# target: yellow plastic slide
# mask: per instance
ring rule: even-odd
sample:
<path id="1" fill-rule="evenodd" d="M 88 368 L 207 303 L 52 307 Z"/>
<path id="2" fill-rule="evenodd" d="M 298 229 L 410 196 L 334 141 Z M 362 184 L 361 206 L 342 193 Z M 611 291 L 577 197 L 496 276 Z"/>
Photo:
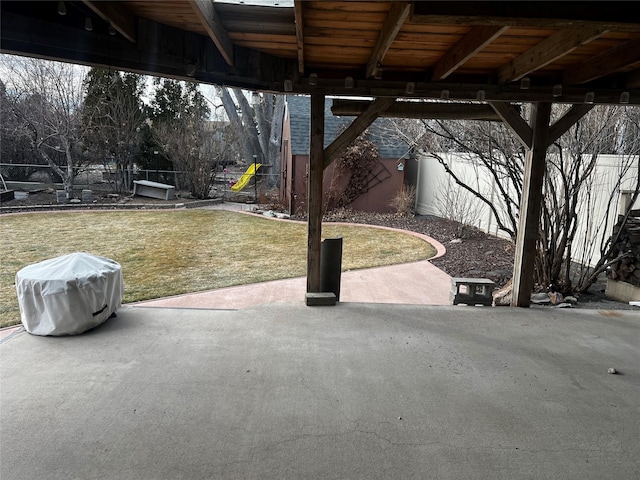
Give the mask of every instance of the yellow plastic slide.
<path id="1" fill-rule="evenodd" d="M 256 172 L 257 169 L 261 167 L 260 163 L 255 164 L 251 164 L 244 174 L 240 178 L 231 188 L 232 191 L 237 192 L 241 191 L 248 183 L 249 181 Z"/>

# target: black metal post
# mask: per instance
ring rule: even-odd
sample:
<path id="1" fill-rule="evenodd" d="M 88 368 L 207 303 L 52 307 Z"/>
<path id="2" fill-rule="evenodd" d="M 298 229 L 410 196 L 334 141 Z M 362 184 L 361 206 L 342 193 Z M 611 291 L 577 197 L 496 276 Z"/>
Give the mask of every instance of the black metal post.
<path id="1" fill-rule="evenodd" d="M 254 203 L 258 204 L 257 193 L 257 155 L 253 155 L 254 165 Z"/>
<path id="2" fill-rule="evenodd" d="M 343 241 L 341 236 L 336 238 L 327 238 L 323 240 L 321 244 L 320 275 L 320 292 L 333 292 L 336 297 L 336 301 L 340 300 L 341 272 Z"/>

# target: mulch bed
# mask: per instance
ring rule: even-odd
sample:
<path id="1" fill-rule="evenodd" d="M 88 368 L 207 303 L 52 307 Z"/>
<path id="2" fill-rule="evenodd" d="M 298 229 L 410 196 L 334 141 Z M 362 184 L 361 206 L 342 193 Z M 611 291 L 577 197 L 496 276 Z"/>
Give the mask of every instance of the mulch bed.
<path id="1" fill-rule="evenodd" d="M 343 209 L 334 211 L 325 215 L 324 221 L 331 222 L 347 222 L 383 226 L 407 230 L 423 234 L 436 240 L 445 246 L 447 253 L 442 257 L 432 260 L 433 264 L 453 277 L 465 277 L 488 278 L 495 282 L 497 286 L 503 286 L 512 277 L 514 249 L 513 243 L 509 240 L 491 235 L 473 227 L 463 226 L 457 222 L 432 216 L 419 216 L 409 217 L 390 214 L 369 213 Z M 300 221 L 305 217 L 295 217 Z"/>

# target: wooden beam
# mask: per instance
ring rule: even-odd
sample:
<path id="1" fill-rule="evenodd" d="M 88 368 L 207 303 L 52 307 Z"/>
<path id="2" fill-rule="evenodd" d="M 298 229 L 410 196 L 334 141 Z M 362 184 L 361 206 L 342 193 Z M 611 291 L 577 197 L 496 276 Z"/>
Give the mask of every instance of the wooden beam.
<path id="1" fill-rule="evenodd" d="M 548 139 L 547 138 L 549 146 L 554 142 L 576 123 L 595 106 L 592 104 L 582 104 L 578 105 L 573 105 L 560 119 L 555 122 L 549 130 Z"/>
<path id="2" fill-rule="evenodd" d="M 294 62 L 240 47 L 235 47 L 235 66 L 229 66 L 208 36 L 189 32 L 138 17 L 136 28 L 136 43 L 131 43 L 120 35 L 113 36 L 107 43 L 103 34 L 81 28 L 70 28 L 60 24 L 57 17 L 31 18 L 22 13 L 4 9 L 5 4 L 11 3 L 20 8 L 30 8 L 31 2 L 25 2 L 26 7 L 21 6 L 22 2 L 0 2 L 3 9 L 0 16 L 1 52 L 24 56 L 32 56 L 53 60 L 188 81 L 195 81 L 205 84 L 236 86 L 246 90 L 271 91 L 282 91 L 283 80 L 290 77 L 296 66 Z M 193 63 L 201 66 L 192 77 L 186 74 L 186 63 Z"/>
<path id="3" fill-rule="evenodd" d="M 383 112 L 378 116 L 390 118 L 439 119 L 457 119 L 474 120 L 501 121 L 501 117 L 488 105 L 435 102 L 404 102 L 398 101 Z M 356 100 L 334 99 L 331 110 L 334 115 L 345 116 L 358 116 L 365 112 L 372 102 L 365 100 Z"/>
<path id="4" fill-rule="evenodd" d="M 379 115 L 391 106 L 395 102 L 394 98 L 381 97 L 373 101 L 366 110 L 359 116 L 343 131 L 341 135 L 334 140 L 324 151 L 324 168 L 327 168 L 361 133 L 377 119 Z"/>
<path id="5" fill-rule="evenodd" d="M 625 81 L 625 85 L 627 89 L 636 89 L 640 88 L 640 69 L 637 69 L 628 73 L 626 76 Z"/>
<path id="6" fill-rule="evenodd" d="M 304 73 L 304 39 L 303 16 L 303 0 L 294 0 L 294 14 L 295 18 L 296 38 L 297 53 L 298 65 L 298 69 L 299 73 Z"/>
<path id="7" fill-rule="evenodd" d="M 519 222 L 514 265 L 512 299 L 511 305 L 518 307 L 529 307 L 533 287 L 534 271 L 542 198 L 542 188 L 546 167 L 545 163 L 548 144 L 549 123 L 551 110 L 551 102 L 534 104 L 532 109 L 533 127 L 533 138 L 532 147 L 527 152 L 521 203 L 520 207 Z"/>
<path id="8" fill-rule="evenodd" d="M 321 260 L 320 256 L 321 248 L 322 212 L 324 145 L 324 118 L 325 96 L 321 94 L 312 94 L 311 98 L 310 125 L 310 149 L 307 188 L 308 243 L 307 250 L 307 293 L 313 293 L 320 292 L 321 284 Z"/>
<path id="9" fill-rule="evenodd" d="M 392 2 L 391 6 L 381 30 L 378 36 L 376 44 L 367 63 L 366 78 L 379 77 L 379 67 L 382 61 L 410 12 L 412 2 Z"/>
<path id="10" fill-rule="evenodd" d="M 518 108 L 511 104 L 499 102 L 489 102 L 489 104 L 502 119 L 519 140 L 526 148 L 531 149 L 533 141 L 533 132 L 531 128 L 522 117 Z"/>
<path id="11" fill-rule="evenodd" d="M 136 24 L 134 16 L 127 11 L 125 7 L 115 2 L 104 2 L 83 0 L 83 3 L 89 7 L 92 11 L 110 25 L 126 39 L 133 43 L 136 43 Z"/>
<path id="12" fill-rule="evenodd" d="M 602 35 L 607 30 L 583 29 L 579 30 L 563 30 L 556 33 L 542 41 L 498 70 L 499 83 L 504 83 L 512 81 L 516 81 L 529 74 L 568 54 L 579 46 L 586 44 Z"/>
<path id="13" fill-rule="evenodd" d="M 587 28 L 613 30 L 624 32 L 640 32 L 640 26 L 631 12 L 628 2 L 609 2 L 605 9 L 600 2 L 582 2 L 579 7 L 573 2 L 566 1 L 556 2 L 508 2 L 468 1 L 463 4 L 459 2 L 435 1 L 416 1 L 411 18 L 411 23 L 438 25 L 464 25 L 475 26 L 484 25 L 543 28 L 554 29 L 576 29 Z"/>
<path id="14" fill-rule="evenodd" d="M 582 84 L 632 67 L 640 65 L 640 38 L 630 41 L 623 45 L 610 50 L 588 60 L 575 67 L 566 69 L 562 74 L 562 82 L 570 84 Z"/>
<path id="15" fill-rule="evenodd" d="M 434 65 L 432 73 L 432 81 L 441 81 L 447 77 L 462 65 L 470 58 L 478 52 L 482 50 L 505 31 L 510 27 L 504 26 L 475 26 L 459 41 Z"/>
<path id="16" fill-rule="evenodd" d="M 192 6 L 194 11 L 210 37 L 229 66 L 234 66 L 233 44 L 226 31 L 215 10 L 214 3 L 212 0 L 188 0 Z"/>

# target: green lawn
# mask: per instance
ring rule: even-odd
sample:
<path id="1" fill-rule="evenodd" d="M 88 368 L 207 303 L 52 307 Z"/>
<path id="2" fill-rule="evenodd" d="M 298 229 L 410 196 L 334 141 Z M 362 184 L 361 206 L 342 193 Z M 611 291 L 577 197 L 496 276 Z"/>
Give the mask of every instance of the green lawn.
<path id="1" fill-rule="evenodd" d="M 0 328 L 18 323 L 20 318 L 14 280 L 16 273 L 25 266 L 61 255 L 81 251 L 110 258 L 121 264 L 125 284 L 124 303 L 237 285 L 306 275 L 306 225 L 292 222 L 276 221 L 257 216 L 218 210 L 181 210 L 177 211 L 58 212 L 9 215 L 0 215 L 0 228 L 3 244 L 2 261 L 0 265 Z M 343 270 L 349 270 L 421 260 L 432 257 L 436 251 L 431 245 L 411 235 L 371 227 L 330 224 L 323 227 L 323 238 L 343 237 Z"/>

